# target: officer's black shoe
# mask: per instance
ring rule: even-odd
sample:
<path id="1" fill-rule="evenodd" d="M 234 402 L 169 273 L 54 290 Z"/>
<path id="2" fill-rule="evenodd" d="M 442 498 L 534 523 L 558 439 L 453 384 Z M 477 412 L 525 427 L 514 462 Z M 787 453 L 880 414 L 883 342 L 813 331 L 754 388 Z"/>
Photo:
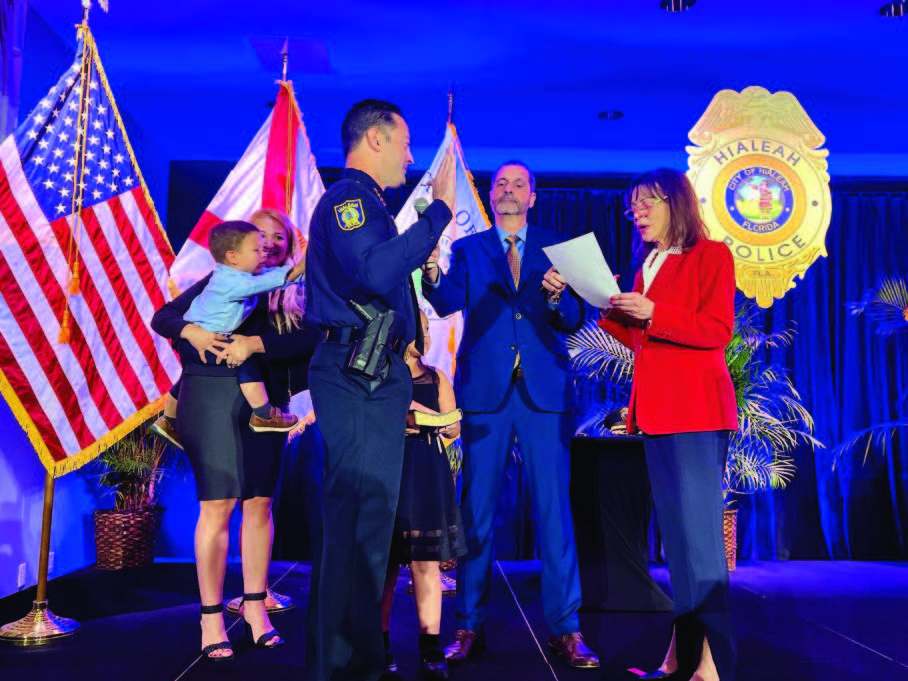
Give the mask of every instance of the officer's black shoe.
<path id="1" fill-rule="evenodd" d="M 385 667 L 379 681 L 402 681 L 403 678 L 399 672 L 398 666 L 393 655 L 389 649 L 385 649 Z"/>

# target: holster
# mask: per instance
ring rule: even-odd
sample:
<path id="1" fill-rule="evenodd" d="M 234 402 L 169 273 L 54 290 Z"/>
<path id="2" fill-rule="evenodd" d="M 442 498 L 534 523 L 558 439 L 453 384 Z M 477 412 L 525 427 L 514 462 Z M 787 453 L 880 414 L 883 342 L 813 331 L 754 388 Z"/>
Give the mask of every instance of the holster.
<path id="1" fill-rule="evenodd" d="M 399 316 L 395 311 L 388 309 L 381 309 L 372 303 L 360 304 L 350 300 L 349 305 L 367 322 L 360 337 L 356 342 L 347 366 L 347 370 L 371 380 L 377 378 L 386 363 L 387 355 L 393 339 Z"/>

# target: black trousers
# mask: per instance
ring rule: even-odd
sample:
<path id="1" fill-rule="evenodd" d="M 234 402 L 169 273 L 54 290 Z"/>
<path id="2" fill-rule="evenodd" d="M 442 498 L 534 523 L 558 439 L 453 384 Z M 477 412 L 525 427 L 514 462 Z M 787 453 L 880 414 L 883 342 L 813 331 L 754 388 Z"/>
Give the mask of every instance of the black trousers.
<path id="1" fill-rule="evenodd" d="M 411 401 L 412 384 L 408 368 L 401 358 L 392 354 L 380 377 L 371 381 L 344 370 L 352 346 L 325 342 L 317 348 L 309 368 L 309 383 L 314 407 L 326 445 L 322 515 L 322 544 L 313 562 L 307 629 L 307 678 L 311 681 L 353 680 L 376 681 L 385 667 L 380 611 L 381 595 L 386 572 L 401 480 L 407 410 Z"/>
<path id="2" fill-rule="evenodd" d="M 729 579 L 724 551 L 722 517 L 722 484 L 730 434 L 725 430 L 648 436 L 644 444 L 656 511 L 670 572 L 674 604 L 676 645 L 680 678 L 689 678 L 698 665 L 704 636 L 708 642 L 721 681 L 734 681 L 736 677 L 736 648 L 730 609 Z"/>

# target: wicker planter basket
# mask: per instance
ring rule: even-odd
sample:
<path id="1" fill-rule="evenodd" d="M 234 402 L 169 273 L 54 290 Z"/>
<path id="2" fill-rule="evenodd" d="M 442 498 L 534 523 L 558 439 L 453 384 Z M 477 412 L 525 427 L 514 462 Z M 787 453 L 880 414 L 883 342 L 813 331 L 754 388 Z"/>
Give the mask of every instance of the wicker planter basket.
<path id="1" fill-rule="evenodd" d="M 736 569 L 737 533 L 737 509 L 724 509 L 723 516 L 724 542 L 728 571 L 733 573 Z"/>
<path id="2" fill-rule="evenodd" d="M 113 509 L 94 510 L 95 541 L 97 558 L 95 566 L 99 569 L 110 570 L 145 567 L 153 563 L 155 534 L 160 508 L 118 511 Z"/>

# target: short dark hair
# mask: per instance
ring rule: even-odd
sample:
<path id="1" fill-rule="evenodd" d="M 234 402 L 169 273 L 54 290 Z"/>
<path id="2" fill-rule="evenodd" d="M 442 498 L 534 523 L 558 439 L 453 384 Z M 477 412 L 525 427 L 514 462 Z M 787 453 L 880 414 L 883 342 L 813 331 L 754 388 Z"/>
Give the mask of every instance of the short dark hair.
<path id="1" fill-rule="evenodd" d="M 392 115 L 396 114 L 402 118 L 403 114 L 398 106 L 385 101 L 374 99 L 367 99 L 357 103 L 348 111 L 343 122 L 341 132 L 343 151 L 345 159 L 358 144 L 368 130 L 373 127 L 389 127 L 393 129 L 397 125 Z"/>
<path id="2" fill-rule="evenodd" d="M 534 174 L 527 164 L 520 160 L 514 159 L 515 160 L 510 160 L 503 163 L 496 169 L 492 176 L 492 182 L 493 186 L 497 179 L 498 175 L 503 168 L 507 166 L 516 166 L 524 168 L 528 172 L 531 193 L 536 191 L 536 180 Z"/>
<path id="3" fill-rule="evenodd" d="M 209 250 L 216 262 L 223 264 L 226 260 L 226 252 L 238 250 L 247 235 L 253 233 L 259 233 L 259 229 L 249 222 L 236 220 L 223 222 L 213 227 L 209 233 Z"/>

